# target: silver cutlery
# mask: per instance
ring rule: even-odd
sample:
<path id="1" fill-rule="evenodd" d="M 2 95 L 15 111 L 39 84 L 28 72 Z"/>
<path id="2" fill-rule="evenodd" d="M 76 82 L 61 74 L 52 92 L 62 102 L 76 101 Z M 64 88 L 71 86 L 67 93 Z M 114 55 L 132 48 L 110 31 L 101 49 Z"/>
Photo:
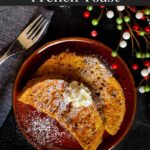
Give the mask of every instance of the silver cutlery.
<path id="1" fill-rule="evenodd" d="M 47 27 L 49 23 L 49 21 L 48 21 L 43 17 L 45 16 L 40 15 L 28 25 L 18 37 L 12 44 L 8 50 L 0 57 L 0 65 L 8 58 L 13 55 L 17 54 L 25 50 L 27 50 L 31 47 L 41 38 L 45 31 L 45 30 Z"/>

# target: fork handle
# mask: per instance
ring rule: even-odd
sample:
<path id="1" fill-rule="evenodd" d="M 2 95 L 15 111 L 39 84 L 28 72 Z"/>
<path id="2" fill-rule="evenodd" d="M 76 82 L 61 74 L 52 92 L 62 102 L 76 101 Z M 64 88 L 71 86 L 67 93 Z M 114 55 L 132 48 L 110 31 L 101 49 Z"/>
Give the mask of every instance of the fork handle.
<path id="1" fill-rule="evenodd" d="M 0 66 L 9 56 L 6 54 L 4 54 L 4 55 L 0 57 Z"/>
<path id="2" fill-rule="evenodd" d="M 0 58 L 0 65 L 6 60 L 8 60 L 6 59 L 13 55 L 17 54 L 22 51 L 25 50 L 19 42 L 18 40 L 15 40 L 8 49 Z"/>
<path id="3" fill-rule="evenodd" d="M 11 50 L 14 46 L 15 42 L 13 42 L 6 52 L 0 57 L 0 66 L 6 59 L 7 61 L 7 58 L 11 56 L 10 52 Z"/>

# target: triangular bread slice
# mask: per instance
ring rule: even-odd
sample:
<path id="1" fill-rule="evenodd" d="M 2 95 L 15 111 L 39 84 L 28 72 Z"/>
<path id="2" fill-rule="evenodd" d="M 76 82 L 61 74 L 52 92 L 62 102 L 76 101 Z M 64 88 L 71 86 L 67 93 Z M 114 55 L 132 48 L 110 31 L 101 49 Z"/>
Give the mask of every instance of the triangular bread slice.
<path id="1" fill-rule="evenodd" d="M 95 103 L 99 112 L 102 117 L 105 124 L 105 129 L 109 134 L 114 135 L 116 134 L 120 127 L 124 117 L 125 113 L 125 98 L 122 87 L 121 86 L 117 80 L 115 79 L 110 71 L 102 62 L 96 55 L 78 55 L 74 53 L 68 52 L 63 52 L 59 54 L 54 56 L 53 56 L 47 60 L 44 64 L 40 66 L 36 73 L 36 76 L 49 75 L 55 74 L 60 75 L 62 75 L 65 79 L 66 77 L 70 79 L 79 81 L 85 84 L 89 87 L 90 87 L 95 97 Z"/>
<path id="2" fill-rule="evenodd" d="M 102 141 L 102 139 L 104 131 L 104 127 L 102 123 L 102 120 L 96 107 L 94 103 L 91 103 L 89 106 L 85 107 L 83 106 L 79 107 L 75 107 L 69 102 L 65 99 L 63 94 L 68 86 L 69 85 L 66 81 L 58 79 L 48 79 L 43 77 L 43 78 L 34 79 L 29 81 L 27 85 L 19 97 L 19 101 L 29 105 L 46 114 L 55 119 L 69 131 L 75 137 L 82 147 L 86 150 L 95 150 Z"/>

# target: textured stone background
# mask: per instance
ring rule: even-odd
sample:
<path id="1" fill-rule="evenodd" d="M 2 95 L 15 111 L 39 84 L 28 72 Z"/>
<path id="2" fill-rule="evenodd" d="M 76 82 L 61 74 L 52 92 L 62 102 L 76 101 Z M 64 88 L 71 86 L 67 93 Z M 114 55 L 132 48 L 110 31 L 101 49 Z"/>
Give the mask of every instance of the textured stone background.
<path id="1" fill-rule="evenodd" d="M 44 39 L 39 44 L 39 46 L 48 41 L 63 37 L 75 36 L 90 37 L 89 33 L 91 29 L 91 25 L 85 21 L 84 21 L 82 17 L 82 13 L 84 8 L 80 7 L 65 8 L 61 8 L 49 7 L 48 10 L 55 9 L 55 13 L 53 18 L 49 29 Z M 128 134 L 120 144 L 113 149 L 116 150 L 150 150 L 150 124 L 149 120 L 150 116 L 150 100 L 148 96 L 142 95 L 138 95 L 137 111 L 134 123 Z M 6 49 L 4 49 L 7 45 L 13 41 L 13 40 L 32 17 L 36 12 L 37 7 L 0 7 L 0 11 L 5 9 L 9 9 L 5 12 L 0 12 L 0 51 L 1 53 Z M 21 64 L 28 55 L 27 53 L 21 54 L 10 59 L 2 66 L 0 66 L 0 112 L 3 111 L 7 113 L 0 114 L 0 122 L 4 118 L 11 108 L 11 95 L 13 83 L 15 78 L 16 72 Z M 14 117 L 13 112 L 11 111 L 2 127 L 0 129 L 0 150 L 33 150 L 34 148 L 27 142 L 18 129 Z M 100 35 L 96 39 L 101 41 L 107 45 L 113 47 L 117 38 L 118 38 L 114 28 L 111 22 L 103 22 L 101 28 Z M 128 55 L 123 55 L 125 60 L 126 60 L 127 64 L 131 64 L 133 59 L 129 57 L 125 57 Z M 123 51 L 127 52 L 127 49 Z M 1 106 L 3 101 L 3 107 Z M 111 34 L 109 33 L 111 30 Z"/>

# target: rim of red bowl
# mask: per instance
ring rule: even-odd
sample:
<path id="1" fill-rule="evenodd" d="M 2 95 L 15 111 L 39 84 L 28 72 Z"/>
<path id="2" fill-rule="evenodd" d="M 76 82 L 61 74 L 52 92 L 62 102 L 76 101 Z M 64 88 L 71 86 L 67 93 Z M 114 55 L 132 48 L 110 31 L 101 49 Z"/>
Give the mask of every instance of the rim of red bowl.
<path id="1" fill-rule="evenodd" d="M 15 81 L 13 91 L 13 109 L 15 116 L 15 118 L 17 122 L 18 127 L 21 131 L 26 139 L 34 146 L 36 147 L 36 144 L 32 142 L 31 141 L 22 130 L 21 126 L 18 120 L 17 121 L 16 112 L 15 103 L 17 95 L 16 93 L 17 85 L 18 85 L 20 76 L 21 76 L 24 69 L 38 53 L 43 53 L 41 52 L 54 45 L 55 45 L 66 42 L 71 41 L 77 42 L 77 41 L 81 42 L 94 44 L 99 45 L 102 47 L 103 47 L 109 51 L 111 51 L 113 50 L 102 43 L 98 41 L 86 38 L 78 37 L 69 37 L 67 38 L 59 38 L 61 39 L 51 41 L 45 44 L 39 48 L 27 58 L 20 68 Z M 134 99 L 133 112 L 131 120 L 127 126 L 126 129 L 121 135 L 113 144 L 109 149 L 111 149 L 113 148 L 121 142 L 128 132 L 131 127 L 134 120 L 135 115 L 136 111 L 137 95 L 136 91 L 137 90 L 133 89 L 133 93 L 134 97 L 133 97 Z M 132 85 L 135 87 L 134 79 L 133 78 L 130 71 L 124 61 L 118 55 L 117 59 L 125 66 L 128 71 L 129 75 L 131 79 Z"/>

